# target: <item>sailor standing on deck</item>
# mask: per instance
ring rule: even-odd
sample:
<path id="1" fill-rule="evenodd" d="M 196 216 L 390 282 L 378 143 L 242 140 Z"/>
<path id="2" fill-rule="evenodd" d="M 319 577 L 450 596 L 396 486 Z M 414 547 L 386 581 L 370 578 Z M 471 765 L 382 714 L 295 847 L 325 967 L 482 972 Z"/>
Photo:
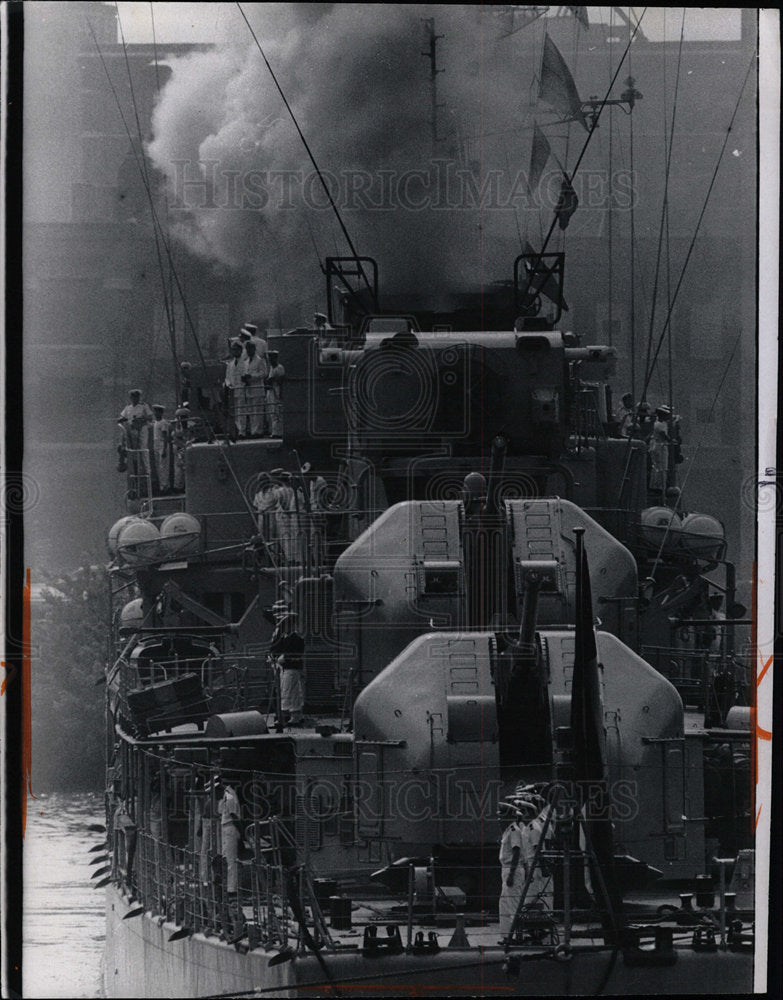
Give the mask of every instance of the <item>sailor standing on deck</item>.
<path id="1" fill-rule="evenodd" d="M 149 406 L 141 401 L 141 390 L 132 388 L 129 392 L 130 403 L 123 408 L 117 422 L 122 427 L 124 436 L 124 444 L 127 450 L 140 451 L 143 468 L 148 476 L 150 472 L 148 429 L 154 418 L 152 411 Z M 140 475 L 138 467 L 135 474 Z"/>
<path id="2" fill-rule="evenodd" d="M 637 409 L 630 436 L 636 439 L 648 441 L 653 433 L 654 423 L 654 419 L 652 409 L 648 402 L 644 401 L 639 403 Z"/>
<path id="3" fill-rule="evenodd" d="M 184 405 L 175 411 L 176 420 L 172 432 L 172 442 L 174 457 L 174 490 L 183 492 L 185 485 L 185 450 L 192 437 L 190 426 L 190 410 Z"/>
<path id="4" fill-rule="evenodd" d="M 230 356 L 226 363 L 224 382 L 227 398 L 227 410 L 229 417 L 237 425 L 239 437 L 244 436 L 245 431 L 244 388 L 243 376 L 245 372 L 245 360 L 242 341 L 236 339 L 231 341 L 230 348 Z"/>
<path id="5" fill-rule="evenodd" d="M 164 848 L 162 841 L 162 819 L 163 809 L 160 785 L 160 779 L 158 774 L 153 774 L 150 780 L 150 792 L 148 809 L 149 821 L 149 830 L 152 843 L 156 881 L 159 892 L 163 884 L 162 871 L 162 855 Z"/>
<path id="6" fill-rule="evenodd" d="M 227 872 L 226 891 L 230 894 L 237 892 L 237 870 L 238 852 L 241 835 L 241 808 L 237 794 L 232 785 L 225 783 L 223 787 L 223 794 L 218 806 L 218 813 L 220 817 L 220 834 L 221 838 L 220 853 L 225 859 L 227 864 Z"/>
<path id="7" fill-rule="evenodd" d="M 249 437 L 259 437 L 263 434 L 265 401 L 265 383 L 268 373 L 268 365 L 266 357 L 261 358 L 256 353 L 256 346 L 254 340 L 248 340 L 245 345 L 246 357 L 242 378 L 245 388 L 245 400 L 249 422 Z"/>
<path id="8" fill-rule="evenodd" d="M 538 909 L 551 907 L 551 899 L 546 897 L 550 879 L 544 876 L 540 865 L 535 865 L 535 859 L 549 807 L 541 797 L 523 790 L 518 790 L 500 805 L 501 818 L 509 819 L 509 823 L 501 838 L 499 858 L 501 866 L 502 884 L 499 906 L 499 919 L 501 936 L 505 939 L 509 937 L 515 917 L 519 908 L 525 883 L 530 878 L 524 905 Z"/>
<path id="9" fill-rule="evenodd" d="M 269 352 L 269 369 L 265 384 L 266 390 L 266 412 L 269 436 L 275 438 L 281 438 L 283 434 L 282 393 L 282 388 L 285 377 L 285 368 L 279 361 L 279 353 L 276 349 Z"/>
<path id="10" fill-rule="evenodd" d="M 204 785 L 204 798 L 201 811 L 201 831 L 199 869 L 200 880 L 204 886 L 208 885 L 210 878 L 210 867 L 216 839 L 214 829 L 214 820 L 213 797 L 216 786 L 216 778 L 206 778 Z"/>
<path id="11" fill-rule="evenodd" d="M 257 326 L 251 323 L 245 323 L 240 331 L 240 338 L 244 347 L 249 342 L 254 343 L 257 355 L 266 361 L 267 356 L 268 346 L 266 342 L 263 338 L 258 336 L 257 330 Z"/>
<path id="12" fill-rule="evenodd" d="M 296 616 L 285 601 L 279 600 L 271 608 L 277 622 L 272 637 L 269 652 L 280 672 L 280 712 L 285 725 L 297 726 L 302 724 L 304 703 L 304 688 L 303 669 L 304 639 L 297 629 Z"/>
<path id="13" fill-rule="evenodd" d="M 649 486 L 651 490 L 664 492 L 666 488 L 669 463 L 669 420 L 672 412 L 668 406 L 661 406 L 656 409 L 652 433 L 649 444 L 650 471 Z"/>
<path id="14" fill-rule="evenodd" d="M 153 407 L 154 415 L 154 422 L 152 426 L 153 446 L 159 493 L 168 493 L 171 485 L 170 466 L 171 449 L 170 444 L 171 433 L 169 421 L 164 418 L 165 406 L 156 403 Z"/>
<path id="15" fill-rule="evenodd" d="M 621 402 L 621 406 L 618 411 L 616 420 L 619 436 L 627 438 L 631 436 L 631 430 L 634 420 L 634 408 L 633 395 L 630 393 L 625 393 L 622 397 Z"/>
<path id="16" fill-rule="evenodd" d="M 295 563 L 299 554 L 299 543 L 301 539 L 299 516 L 299 499 L 292 485 L 292 477 L 291 473 L 281 468 L 271 470 L 271 476 L 276 485 L 276 493 L 277 503 L 275 511 L 276 532 L 282 560 L 289 565 Z"/>

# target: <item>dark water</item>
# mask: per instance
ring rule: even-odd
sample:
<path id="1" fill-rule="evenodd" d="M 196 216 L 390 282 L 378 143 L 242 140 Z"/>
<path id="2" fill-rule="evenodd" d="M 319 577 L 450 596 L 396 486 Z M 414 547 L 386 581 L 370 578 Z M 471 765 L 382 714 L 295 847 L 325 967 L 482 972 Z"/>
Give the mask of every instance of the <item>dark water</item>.
<path id="1" fill-rule="evenodd" d="M 25 998 L 93 998 L 101 996 L 100 968 L 104 942 L 104 889 L 93 889 L 90 877 L 97 867 L 89 863 L 97 857 L 88 850 L 103 839 L 101 834 L 88 831 L 88 824 L 104 822 L 102 794 L 54 794 L 29 800 L 24 848 L 23 985 Z"/>

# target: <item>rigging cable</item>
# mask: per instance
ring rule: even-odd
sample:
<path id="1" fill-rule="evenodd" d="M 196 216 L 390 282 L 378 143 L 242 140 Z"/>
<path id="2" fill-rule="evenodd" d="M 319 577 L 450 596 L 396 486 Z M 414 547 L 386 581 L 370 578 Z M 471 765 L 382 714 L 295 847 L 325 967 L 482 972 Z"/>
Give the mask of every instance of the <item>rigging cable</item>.
<path id="1" fill-rule="evenodd" d="M 154 204 L 153 197 L 152 184 L 143 150 L 143 136 L 131 70 L 119 7 L 115 0 L 115 8 L 122 46 L 139 143 L 140 155 L 136 159 L 142 175 L 142 179 L 151 210 Z M 174 383 L 177 406 L 179 406 L 179 377 L 173 314 L 173 300 L 170 302 L 166 286 L 166 278 L 161 251 L 158 227 L 153 225 L 156 254 L 161 278 L 164 305 L 174 368 Z"/>
<path id="2" fill-rule="evenodd" d="M 175 372 L 175 379 L 174 383 L 176 404 L 178 408 L 180 403 L 179 366 L 176 344 L 176 314 L 174 310 L 174 294 L 172 266 L 170 261 L 168 280 L 169 278 L 168 299 L 171 304 L 170 333 L 172 352 L 174 358 Z M 156 85 L 156 93 L 160 96 L 161 88 L 153 1 L 149 1 L 152 32 Z M 170 233 L 170 222 L 168 186 L 164 184 L 163 189 L 165 215 L 166 219 L 166 231 Z"/>
<path id="3" fill-rule="evenodd" d="M 669 326 L 674 307 L 686 273 L 689 262 L 710 198 L 740 104 L 751 71 L 758 57 L 755 52 L 751 58 L 727 129 L 698 219 L 678 280 L 656 348 L 652 358 L 650 368 L 646 373 L 643 396 L 648 386 Z"/>
<path id="4" fill-rule="evenodd" d="M 706 437 L 707 427 L 711 422 L 715 407 L 726 379 L 731 368 L 734 357 L 742 335 L 741 328 L 736 337 L 722 376 L 715 392 L 711 406 L 706 419 L 698 442 L 686 472 L 683 478 L 681 491 L 683 493 L 689 477 Z M 656 570 L 661 560 L 663 550 L 672 525 L 672 518 L 666 526 L 649 578 L 654 581 Z"/>
<path id="5" fill-rule="evenodd" d="M 332 195 L 309 145 L 302 131 L 291 107 L 256 35 L 241 5 L 237 0 L 236 6 L 246 24 L 288 112 L 310 160 L 317 174 L 332 209 L 353 256 L 356 259 L 360 275 L 372 297 L 374 305 L 377 309 L 377 302 L 359 257 Z"/>
<path id="6" fill-rule="evenodd" d="M 667 402 L 669 407 L 669 433 L 671 437 L 674 425 L 674 388 L 673 383 L 674 379 L 673 356 L 673 333 L 670 327 L 667 342 L 668 380 Z M 667 308 L 671 298 L 671 249 L 670 216 L 667 203 L 665 240 L 666 266 L 666 296 Z M 676 456 L 670 449 L 666 481 L 674 478 L 673 472 Z M 664 36 L 666 25 L 666 15 L 664 10 Z M 666 89 L 664 85 L 664 102 L 666 98 Z M 684 25 L 685 9 L 683 15 L 683 27 Z M 673 143 L 673 134 L 669 145 Z M 675 104 L 677 91 L 675 87 Z"/>
<path id="7" fill-rule="evenodd" d="M 156 232 L 156 244 L 158 234 L 167 253 L 171 274 L 174 278 L 183 304 L 183 309 L 191 329 L 199 356 L 202 368 L 206 372 L 206 364 L 190 314 L 180 280 L 175 268 L 170 246 L 163 232 L 155 207 L 146 167 L 140 163 L 124 113 L 92 25 L 88 20 L 87 22 L 121 117 L 149 199 L 154 231 Z M 242 488 L 232 462 L 227 447 L 223 456 L 227 467 L 244 500 L 249 513 L 256 528 L 255 513 Z M 278 569 L 266 539 L 260 537 L 273 568 Z M 216 440 L 216 434 L 209 420 L 204 422 L 212 440 Z M 176 378 L 175 386 L 179 401 L 179 379 Z M 131 84 L 131 95 L 133 98 L 133 89 Z M 134 110 L 136 105 L 134 98 Z"/>
<path id="8" fill-rule="evenodd" d="M 636 377 L 636 335 L 635 274 L 635 199 L 632 195 L 630 211 L 630 246 L 629 250 L 630 280 L 630 380 L 632 397 L 636 399 L 635 391 Z M 635 176 L 634 169 L 634 116 L 632 112 L 629 117 L 629 149 L 631 182 L 634 183 Z M 629 80 L 632 79 L 632 61 L 629 49 L 628 63 L 629 67 Z M 631 15 L 631 10 L 629 6 L 629 22 Z M 643 401 L 645 396 L 643 391 L 641 398 Z"/>
<path id="9" fill-rule="evenodd" d="M 520 246 L 520 251 L 524 254 L 524 242 L 520 226 L 518 209 L 515 203 L 513 203 L 513 209 L 517 234 Z M 504 144 L 504 154 L 506 165 L 506 170 L 510 181 L 511 179 L 510 161 L 509 159 L 508 148 L 506 144 Z"/>
<path id="10" fill-rule="evenodd" d="M 664 186 L 664 194 L 661 211 L 651 307 L 650 323 L 647 344 L 645 362 L 645 374 L 649 369 L 653 338 L 655 315 L 657 300 L 664 231 L 664 225 L 668 229 L 669 210 L 668 201 L 672 153 L 674 142 L 682 53 L 684 38 L 684 29 L 686 8 L 683 8 L 674 93 L 672 116 L 668 141 L 664 131 L 664 140 L 666 144 L 666 156 Z M 666 98 L 666 85 L 665 72 L 666 62 L 664 57 L 664 103 Z"/>
<path id="11" fill-rule="evenodd" d="M 91 22 L 87 18 L 87 22 L 104 69 L 132 150 L 150 201 L 152 220 L 158 232 L 169 262 L 172 274 L 182 301 L 184 314 L 193 336 L 202 367 L 207 368 L 196 333 L 194 324 L 187 304 L 182 286 L 174 264 L 171 248 L 166 238 L 151 196 L 151 190 L 145 176 L 145 172 L 140 162 L 127 121 L 123 112 L 121 103 L 93 29 Z"/>
<path id="12" fill-rule="evenodd" d="M 608 340 L 609 346 L 613 346 L 613 214 L 614 192 L 613 163 L 613 150 L 614 118 L 610 110 L 609 123 L 608 157 L 609 171 L 608 240 L 608 331 L 609 335 Z M 610 37 L 614 37 L 614 7 L 610 7 Z M 611 76 L 611 56 L 608 63 Z M 612 49 L 608 49 L 609 54 Z"/>
<path id="13" fill-rule="evenodd" d="M 579 156 L 570 175 L 566 175 L 570 184 L 577 172 L 586 152 L 591 139 L 598 126 L 599 120 L 609 98 L 610 94 L 634 39 L 641 26 L 641 22 L 648 8 L 645 7 L 628 41 L 602 102 L 596 111 L 595 116 Z M 557 214 L 553 218 L 545 240 L 534 266 L 534 270 L 538 268 L 557 224 Z"/>
<path id="14" fill-rule="evenodd" d="M 718 172 L 749 76 L 758 56 L 754 53 L 751 58 L 740 89 L 713 172 L 688 250 L 672 297 L 668 305 L 667 315 L 649 367 L 645 374 L 645 380 L 641 395 L 641 399 L 645 398 L 659 354 L 668 330 L 676 301 L 684 280 L 689 263 L 717 176 Z M 622 499 L 622 489 L 630 468 L 632 450 L 631 446 L 632 438 L 628 437 L 628 443 L 625 470 L 618 497 L 618 504 Z"/>
<path id="15" fill-rule="evenodd" d="M 578 71 L 579 53 L 580 53 L 579 42 L 581 34 L 581 25 L 578 19 L 574 18 L 572 29 L 572 50 L 574 54 L 573 69 L 573 76 L 575 77 Z M 566 141 L 564 157 L 564 163 L 567 164 L 570 150 L 571 126 L 574 122 L 569 122 L 566 127 Z M 568 229 L 563 229 L 561 233 L 561 240 L 562 252 L 566 252 Z"/>

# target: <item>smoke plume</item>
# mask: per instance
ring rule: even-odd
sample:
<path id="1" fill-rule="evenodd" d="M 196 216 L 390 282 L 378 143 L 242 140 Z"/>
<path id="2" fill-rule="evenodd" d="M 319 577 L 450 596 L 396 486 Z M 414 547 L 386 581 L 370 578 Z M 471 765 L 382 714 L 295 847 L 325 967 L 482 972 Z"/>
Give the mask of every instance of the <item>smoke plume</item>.
<path id="1" fill-rule="evenodd" d="M 449 291 L 508 276 L 519 241 L 513 207 L 488 213 L 477 206 L 477 192 L 494 169 L 512 174 L 526 166 L 530 143 L 527 103 L 534 62 L 529 50 L 541 38 L 503 39 L 492 9 L 411 5 L 247 5 L 246 12 L 336 200 L 357 252 L 379 259 L 382 294 L 403 292 L 435 299 Z M 318 262 L 328 255 L 346 255 L 348 247 L 289 115 L 245 23 L 237 11 L 235 31 L 214 50 L 172 60 L 172 74 L 156 106 L 148 155 L 167 181 L 175 234 L 199 255 L 249 276 L 274 313 L 287 303 L 303 301 L 302 319 L 324 298 Z M 430 78 L 425 17 L 434 17 L 437 35 L 438 136 L 433 145 Z"/>

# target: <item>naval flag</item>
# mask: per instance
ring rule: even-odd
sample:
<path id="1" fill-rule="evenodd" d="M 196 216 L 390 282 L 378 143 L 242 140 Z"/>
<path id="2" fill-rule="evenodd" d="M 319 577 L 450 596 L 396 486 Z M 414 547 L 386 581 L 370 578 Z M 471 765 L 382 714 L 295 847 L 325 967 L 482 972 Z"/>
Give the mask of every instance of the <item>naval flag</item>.
<path id="1" fill-rule="evenodd" d="M 579 204 L 578 198 L 574 189 L 565 171 L 562 176 L 561 187 L 558 201 L 555 209 L 555 213 L 561 230 L 565 230 L 569 223 L 571 217 L 576 210 Z"/>
<path id="2" fill-rule="evenodd" d="M 537 188 L 551 153 L 551 148 L 546 136 L 536 123 L 534 127 L 530 167 L 528 182 L 528 188 L 532 196 Z"/>
<path id="3" fill-rule="evenodd" d="M 545 34 L 539 91 L 539 97 L 550 105 L 564 117 L 578 121 L 588 131 L 588 126 L 582 108 L 581 103 L 574 80 L 560 52 L 547 34 Z"/>

